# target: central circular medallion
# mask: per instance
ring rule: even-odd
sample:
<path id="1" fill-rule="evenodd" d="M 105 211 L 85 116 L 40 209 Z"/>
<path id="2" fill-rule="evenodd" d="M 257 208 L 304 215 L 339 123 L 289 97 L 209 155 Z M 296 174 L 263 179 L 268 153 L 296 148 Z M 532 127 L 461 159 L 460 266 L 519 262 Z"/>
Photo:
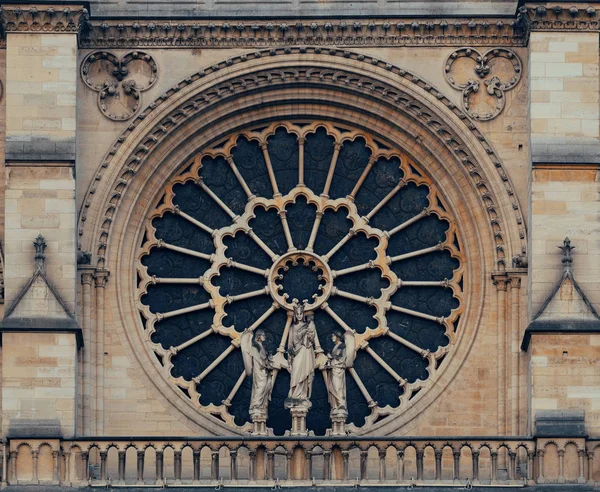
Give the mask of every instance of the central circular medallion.
<path id="1" fill-rule="evenodd" d="M 276 260 L 270 270 L 268 279 L 271 296 L 282 307 L 291 311 L 296 301 L 305 304 L 305 310 L 313 310 L 321 306 L 330 295 L 332 287 L 332 277 L 331 270 L 325 261 L 315 254 L 307 251 L 293 251 L 283 255 Z"/>

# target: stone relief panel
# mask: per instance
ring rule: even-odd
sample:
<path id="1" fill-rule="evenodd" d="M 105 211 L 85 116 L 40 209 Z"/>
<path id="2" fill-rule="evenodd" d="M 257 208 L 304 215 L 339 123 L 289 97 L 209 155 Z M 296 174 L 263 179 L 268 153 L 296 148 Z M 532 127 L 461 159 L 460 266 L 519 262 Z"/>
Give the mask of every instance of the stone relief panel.
<path id="1" fill-rule="evenodd" d="M 158 74 L 158 67 L 151 55 L 141 51 L 132 51 L 121 57 L 105 51 L 97 51 L 89 54 L 84 60 L 81 66 L 81 75 L 84 82 L 88 87 L 98 93 L 98 105 L 102 113 L 108 118 L 115 121 L 123 121 L 131 118 L 138 112 L 141 106 L 141 93 L 149 89 L 156 83 Z"/>
<path id="2" fill-rule="evenodd" d="M 143 320 L 145 341 L 173 383 L 201 411 L 214 416 L 240 431 L 282 434 L 367 432 L 371 424 L 398 414 L 410 406 L 412 397 L 427 389 L 456 342 L 459 319 L 463 311 L 464 261 L 457 225 L 432 182 L 406 154 L 379 141 L 366 132 L 322 122 L 288 121 L 250 129 L 228 136 L 183 164 L 184 172 L 169 182 L 150 214 L 137 261 L 138 307 Z M 305 364 L 293 359 L 306 351 Z"/>
<path id="3" fill-rule="evenodd" d="M 492 120 L 502 112 L 506 104 L 505 93 L 515 87 L 521 79 L 522 67 L 519 57 L 511 50 L 504 48 L 498 48 L 489 50 L 482 54 L 478 50 L 471 48 L 461 48 L 451 53 L 446 62 L 444 71 L 447 82 L 455 89 L 462 91 L 462 102 L 464 110 L 473 118 L 482 121 Z"/>

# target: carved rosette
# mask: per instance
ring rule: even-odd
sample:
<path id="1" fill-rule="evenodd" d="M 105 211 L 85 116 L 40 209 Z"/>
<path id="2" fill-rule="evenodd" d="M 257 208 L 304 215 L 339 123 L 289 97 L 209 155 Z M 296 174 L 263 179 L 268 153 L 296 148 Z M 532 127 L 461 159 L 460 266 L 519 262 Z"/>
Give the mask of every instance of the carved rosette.
<path id="1" fill-rule="evenodd" d="M 472 118 L 483 121 L 491 120 L 498 116 L 504 108 L 506 103 L 505 93 L 513 89 L 521 79 L 522 67 L 520 59 L 513 51 L 503 48 L 492 49 L 482 54 L 474 48 L 461 48 L 451 53 L 446 62 L 444 71 L 447 82 L 455 89 L 462 91 L 462 101 L 464 109 Z"/>
<path id="2" fill-rule="evenodd" d="M 156 83 L 158 74 L 158 67 L 152 56 L 144 52 L 138 51 L 129 52 L 120 58 L 112 53 L 104 51 L 89 53 L 81 65 L 81 75 L 84 82 L 89 88 L 98 93 L 98 105 L 102 113 L 108 118 L 115 121 L 124 121 L 134 116 L 141 109 L 141 93 L 148 90 Z"/>
<path id="3" fill-rule="evenodd" d="M 320 345 L 327 346 L 330 326 L 353 334 L 357 353 L 369 359 L 368 363 L 359 358 L 347 374 L 369 411 L 361 423 L 347 425 L 350 431 L 359 432 L 375 422 L 405 410 L 417 393 L 431 385 L 442 361 L 456 343 L 458 322 L 463 309 L 464 262 L 457 225 L 431 180 L 406 153 L 377 141 L 367 133 L 324 123 L 279 122 L 237 133 L 196 155 L 183 166 L 184 172 L 170 180 L 149 216 L 137 262 L 138 302 L 148 346 L 157 356 L 159 370 L 201 410 L 238 429 L 250 431 L 251 425 L 230 409 L 244 383 L 245 373 L 226 375 L 234 379 L 223 402 L 207 401 L 201 396 L 212 391 L 210 379 L 223 370 L 227 371 L 239 346 L 242 331 L 265 328 L 270 335 L 272 348 L 283 354 L 295 299 L 306 301 L 306 310 L 314 313 Z M 394 361 L 395 353 L 376 351 L 375 340 L 386 340 L 417 358 L 405 364 L 423 363 L 427 373 L 422 377 L 408 377 Z M 201 312 L 210 314 L 210 327 L 195 332 L 171 338 L 166 321 Z M 376 389 L 367 366 L 393 379 L 399 390 L 396 404 L 379 405 L 373 396 Z M 190 363 L 191 349 L 215 338 L 229 340 L 220 354 L 202 363 Z M 414 337 L 410 323 L 430 323 L 447 341 L 443 343 L 427 341 L 427 330 Z M 199 242 L 185 239 L 187 227 L 205 238 Z M 450 307 L 441 315 L 435 308 L 437 295 L 448 296 L 438 302 Z M 253 311 L 248 302 L 263 299 L 263 311 Z M 199 276 L 192 263 L 202 261 L 204 272 Z M 157 292 L 160 285 L 183 289 Z M 397 314 L 409 322 L 389 321 Z M 373 315 L 363 319 L 359 313 L 364 309 Z M 432 279 L 442 271 L 450 272 L 446 277 Z M 196 203 L 190 192 L 204 196 Z M 399 304 L 405 293 L 410 305 Z M 176 308 L 161 312 L 162 305 Z M 177 364 L 188 364 L 183 372 Z M 317 186 L 316 175 L 323 177 Z"/>

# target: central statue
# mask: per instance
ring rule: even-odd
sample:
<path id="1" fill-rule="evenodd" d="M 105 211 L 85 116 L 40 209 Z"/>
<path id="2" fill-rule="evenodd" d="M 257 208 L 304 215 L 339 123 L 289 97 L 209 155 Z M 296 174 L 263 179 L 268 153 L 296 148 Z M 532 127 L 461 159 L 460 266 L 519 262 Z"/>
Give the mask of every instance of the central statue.
<path id="1" fill-rule="evenodd" d="M 310 400 L 316 364 L 315 346 L 316 332 L 313 314 L 304 315 L 304 304 L 297 303 L 294 307 L 287 348 L 288 358 L 288 365 L 291 377 L 290 386 L 288 397 L 285 401 L 285 407 L 291 409 L 302 407 L 308 410 L 311 406 Z"/>

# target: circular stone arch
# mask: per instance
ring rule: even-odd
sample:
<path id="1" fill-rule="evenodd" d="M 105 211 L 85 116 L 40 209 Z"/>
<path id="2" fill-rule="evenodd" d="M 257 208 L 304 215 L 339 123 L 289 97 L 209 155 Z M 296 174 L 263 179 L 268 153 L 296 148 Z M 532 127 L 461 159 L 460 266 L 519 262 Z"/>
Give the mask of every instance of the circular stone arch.
<path id="1" fill-rule="evenodd" d="M 111 279 L 106 288 L 106 323 L 113 325 L 148 387 L 176 417 L 198 432 L 224 434 L 239 432 L 219 419 L 200 412 L 168 380 L 167 369 L 162 367 L 145 346 L 141 322 L 136 305 L 135 266 L 147 212 L 159 199 L 158 193 L 192 156 L 224 136 L 252 124 L 306 118 L 344 124 L 367 131 L 408 154 L 433 181 L 454 216 L 462 238 L 466 280 L 464 309 L 455 346 L 443 362 L 444 368 L 431 377 L 409 406 L 393 419 L 387 418 L 368 427 L 368 433 L 387 434 L 395 432 L 419 416 L 433 402 L 456 375 L 467 355 L 484 317 L 486 297 L 491 286 L 490 275 L 494 270 L 503 270 L 509 258 L 522 252 L 526 241 L 522 218 L 510 181 L 493 149 L 476 126 L 438 90 L 416 76 L 394 66 L 366 56 L 339 50 L 322 51 L 318 48 L 284 48 L 243 55 L 197 72 L 164 94 L 131 122 L 105 157 L 86 196 L 80 215 L 79 231 L 81 248 L 92 251 L 97 269 L 111 271 Z"/>

